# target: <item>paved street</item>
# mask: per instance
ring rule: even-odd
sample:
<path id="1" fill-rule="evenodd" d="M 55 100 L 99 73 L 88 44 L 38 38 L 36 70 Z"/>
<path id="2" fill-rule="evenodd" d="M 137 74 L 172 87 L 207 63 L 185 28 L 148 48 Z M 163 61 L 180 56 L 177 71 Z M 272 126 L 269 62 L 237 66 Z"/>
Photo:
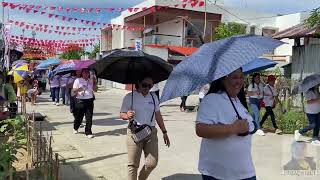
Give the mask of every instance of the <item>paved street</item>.
<path id="1" fill-rule="evenodd" d="M 83 133 L 84 128 L 80 129 L 80 134 L 73 134 L 73 119 L 69 111 L 67 106 L 54 106 L 49 99 L 48 94 L 43 94 L 39 101 L 38 105 L 34 107 L 28 106 L 28 110 L 44 113 L 47 117 L 47 121 L 42 123 L 45 129 L 53 134 L 54 138 L 54 150 L 60 154 L 66 161 L 61 168 L 61 178 L 64 180 L 88 180 L 90 179 L 125 180 L 127 176 L 126 130 L 127 122 L 123 121 L 119 119 L 119 111 L 123 97 L 128 91 L 112 89 L 96 93 L 93 127 L 95 138 L 89 140 Z M 198 174 L 197 167 L 200 139 L 195 135 L 194 124 L 196 112 L 180 112 L 178 106 L 179 100 L 174 100 L 161 108 L 171 141 L 172 146 L 168 148 L 164 146 L 161 134 L 158 134 L 159 138 L 160 160 L 157 168 L 152 173 L 149 180 L 200 180 L 201 178 Z M 307 179 L 318 180 L 320 176 L 299 176 L 282 175 L 282 166 L 291 160 L 291 144 L 293 140 L 292 135 L 276 135 L 269 133 L 264 137 L 254 136 L 253 147 L 253 152 L 254 162 L 259 180 L 286 180 Z M 307 155 L 315 158 L 320 169 L 319 156 L 320 158 L 320 147 L 316 148 L 308 145 Z M 188 99 L 187 103 L 192 104 L 196 103 L 198 97 L 193 97 Z"/>

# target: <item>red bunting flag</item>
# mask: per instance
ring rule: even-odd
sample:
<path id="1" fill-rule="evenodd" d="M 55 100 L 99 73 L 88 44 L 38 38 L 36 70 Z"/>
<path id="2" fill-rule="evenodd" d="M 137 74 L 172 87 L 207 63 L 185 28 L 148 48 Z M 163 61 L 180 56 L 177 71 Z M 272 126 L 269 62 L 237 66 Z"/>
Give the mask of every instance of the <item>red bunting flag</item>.
<path id="1" fill-rule="evenodd" d="M 199 3 L 199 7 L 203 7 L 205 4 L 205 2 L 204 1 L 200 1 Z"/>
<path id="2" fill-rule="evenodd" d="M 187 4 L 182 4 L 182 7 L 185 8 L 186 8 Z"/>
<path id="3" fill-rule="evenodd" d="M 97 22 L 92 22 L 92 26 L 94 26 L 96 23 Z"/>
<path id="4" fill-rule="evenodd" d="M 58 7 L 58 11 L 62 11 L 63 9 L 63 7 Z"/>
<path id="5" fill-rule="evenodd" d="M 69 12 L 70 12 L 71 8 L 66 8 L 66 11 Z"/>
<path id="6" fill-rule="evenodd" d="M 73 18 L 68 18 L 69 23 L 72 19 L 73 21 Z"/>
<path id="7" fill-rule="evenodd" d="M 9 3 L 7 2 L 2 2 L 2 6 L 5 7 L 9 5 Z"/>
<path id="8" fill-rule="evenodd" d="M 133 8 L 128 8 L 128 12 L 129 10 L 130 14 L 133 10 Z"/>
<path id="9" fill-rule="evenodd" d="M 67 17 L 63 16 L 62 19 L 64 21 L 65 21 Z"/>
<path id="10" fill-rule="evenodd" d="M 50 10 L 55 10 L 57 8 L 55 7 L 50 7 Z"/>
<path id="11" fill-rule="evenodd" d="M 45 14 L 47 12 L 41 12 L 41 15 Z"/>
<path id="12" fill-rule="evenodd" d="M 48 17 L 50 18 L 55 15 L 53 14 L 49 14 Z"/>

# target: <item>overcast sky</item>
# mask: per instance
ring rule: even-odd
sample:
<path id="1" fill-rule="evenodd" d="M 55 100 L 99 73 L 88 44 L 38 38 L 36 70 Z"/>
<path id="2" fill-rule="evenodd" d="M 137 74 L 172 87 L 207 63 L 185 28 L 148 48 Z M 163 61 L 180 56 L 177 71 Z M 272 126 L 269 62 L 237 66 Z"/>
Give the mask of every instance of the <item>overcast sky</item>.
<path id="1" fill-rule="evenodd" d="M 259 12 L 267 12 L 281 14 L 292 13 L 312 9 L 320 6 L 320 0 L 225 0 L 224 2 L 226 6 L 231 6 L 241 8 L 252 9 Z M 118 8 L 122 7 L 125 8 L 130 7 L 144 0 L 6 0 L 15 3 L 28 4 L 32 4 L 46 6 L 79 7 L 91 7 L 95 8 L 100 7 L 100 8 L 105 7 L 105 8 L 110 7 Z M 52 25 L 77 26 L 84 27 L 85 25 L 75 22 L 68 22 L 62 21 L 58 19 L 53 18 L 49 19 L 47 15 L 43 15 L 31 13 L 28 14 L 23 11 L 15 10 L 7 10 L 10 8 L 6 8 L 5 14 L 9 14 L 9 19 L 17 21 L 23 21 L 33 23 L 37 23 L 48 24 Z M 119 15 L 119 13 L 101 13 L 97 14 L 93 13 L 64 13 L 56 11 L 52 11 L 51 13 L 84 19 L 104 23 L 108 23 L 110 19 Z M 37 37 L 41 39 L 70 39 L 89 38 L 84 36 L 67 36 L 69 37 L 54 35 L 56 34 L 37 33 Z M 22 35 L 22 29 L 14 26 L 13 35 Z M 31 37 L 31 30 L 25 30 L 25 37 Z M 94 34 L 99 34 L 99 30 L 95 32 L 87 32 L 88 34 L 96 33 Z M 210 0 L 208 1 L 214 2 L 214 0 Z"/>

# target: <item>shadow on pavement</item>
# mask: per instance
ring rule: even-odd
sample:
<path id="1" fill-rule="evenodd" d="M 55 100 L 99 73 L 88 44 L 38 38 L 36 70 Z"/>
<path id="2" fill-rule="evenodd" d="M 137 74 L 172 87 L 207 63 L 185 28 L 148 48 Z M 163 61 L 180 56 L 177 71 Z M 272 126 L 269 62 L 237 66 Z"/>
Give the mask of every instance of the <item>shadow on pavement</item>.
<path id="1" fill-rule="evenodd" d="M 94 135 L 95 137 L 108 136 L 117 136 L 126 135 L 127 133 L 127 128 L 119 128 L 121 129 L 117 129 L 110 131 L 95 133 Z"/>
<path id="2" fill-rule="evenodd" d="M 202 180 L 202 179 L 201 175 L 197 174 L 176 174 L 166 177 L 162 178 L 162 180 Z"/>
<path id="3" fill-rule="evenodd" d="M 119 117 L 112 117 L 112 118 L 96 119 L 93 120 L 93 125 L 102 126 L 114 126 L 127 124 L 127 122 L 123 120 L 119 119 Z"/>
<path id="4" fill-rule="evenodd" d="M 113 115 L 111 113 L 93 113 L 93 116 L 104 116 Z"/>
<path id="5" fill-rule="evenodd" d="M 103 156 L 90 159 L 77 161 L 71 162 L 77 165 L 83 165 L 92 163 L 100 161 L 107 159 L 108 159 L 119 156 L 127 154 L 128 153 L 119 153 L 115 154 L 111 154 Z"/>

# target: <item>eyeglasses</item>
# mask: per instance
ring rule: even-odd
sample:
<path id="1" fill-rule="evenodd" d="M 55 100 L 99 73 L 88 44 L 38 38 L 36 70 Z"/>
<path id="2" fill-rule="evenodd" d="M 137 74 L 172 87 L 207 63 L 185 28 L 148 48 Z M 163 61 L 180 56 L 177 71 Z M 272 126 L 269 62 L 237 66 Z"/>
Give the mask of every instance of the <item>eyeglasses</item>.
<path id="1" fill-rule="evenodd" d="M 144 83 L 141 84 L 142 88 L 148 88 L 150 89 L 154 86 L 152 84 Z"/>

